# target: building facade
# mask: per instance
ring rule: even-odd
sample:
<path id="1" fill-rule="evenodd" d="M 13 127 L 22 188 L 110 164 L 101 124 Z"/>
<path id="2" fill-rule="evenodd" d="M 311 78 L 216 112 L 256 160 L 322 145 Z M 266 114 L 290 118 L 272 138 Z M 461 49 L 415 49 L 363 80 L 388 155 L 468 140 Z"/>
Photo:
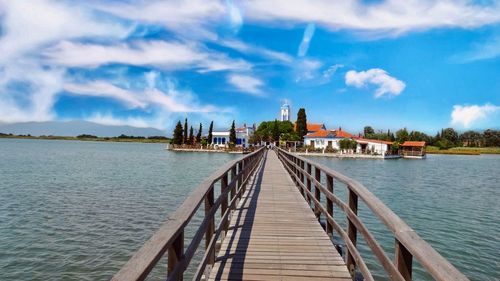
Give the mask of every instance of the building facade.
<path id="1" fill-rule="evenodd" d="M 242 127 L 236 128 L 236 146 L 245 148 L 249 146 L 250 137 L 254 134 L 255 126 L 250 127 L 245 124 Z M 215 148 L 224 148 L 229 147 L 229 141 L 230 129 L 225 130 L 217 130 L 212 132 L 212 146 Z"/>

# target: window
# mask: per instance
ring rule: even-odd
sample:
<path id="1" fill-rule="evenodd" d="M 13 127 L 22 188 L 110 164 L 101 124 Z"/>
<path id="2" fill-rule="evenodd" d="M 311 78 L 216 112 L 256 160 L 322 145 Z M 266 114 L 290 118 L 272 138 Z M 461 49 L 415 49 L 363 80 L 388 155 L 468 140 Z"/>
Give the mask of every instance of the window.
<path id="1" fill-rule="evenodd" d="M 236 145 L 241 145 L 242 141 L 241 138 L 237 138 L 236 141 Z"/>
<path id="2" fill-rule="evenodd" d="M 213 143 L 216 144 L 217 144 L 217 139 L 215 136 L 213 139 Z"/>
<path id="3" fill-rule="evenodd" d="M 226 140 L 226 138 L 222 138 L 222 144 L 225 144 Z"/>

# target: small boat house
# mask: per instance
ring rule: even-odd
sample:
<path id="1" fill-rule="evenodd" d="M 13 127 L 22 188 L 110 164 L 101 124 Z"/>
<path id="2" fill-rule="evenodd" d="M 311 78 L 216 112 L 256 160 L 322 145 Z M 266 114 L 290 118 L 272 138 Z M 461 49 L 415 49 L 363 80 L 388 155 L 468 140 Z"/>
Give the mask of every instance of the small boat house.
<path id="1" fill-rule="evenodd" d="M 401 154 L 403 158 L 411 158 L 422 159 L 426 157 L 426 148 L 425 150 L 426 145 L 425 141 L 405 141 L 400 147 L 400 154 Z"/>

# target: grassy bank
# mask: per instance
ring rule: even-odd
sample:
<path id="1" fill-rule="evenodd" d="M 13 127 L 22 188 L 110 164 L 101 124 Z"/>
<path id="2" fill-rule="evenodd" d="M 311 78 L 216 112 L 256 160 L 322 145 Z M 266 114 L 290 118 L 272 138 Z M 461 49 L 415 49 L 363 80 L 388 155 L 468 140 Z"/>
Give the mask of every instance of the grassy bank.
<path id="1" fill-rule="evenodd" d="M 470 155 L 491 154 L 500 154 L 500 147 L 483 147 L 479 148 L 473 147 L 456 147 L 444 150 L 440 150 L 438 147 L 432 146 L 428 146 L 427 145 L 426 150 L 428 154 L 444 154 L 465 155 Z"/>
<path id="2" fill-rule="evenodd" d="M 53 140 L 88 141 L 113 142 L 128 142 L 151 143 L 169 143 L 170 139 L 154 137 L 150 138 L 144 137 L 83 137 L 61 136 L 40 136 L 18 135 L 9 135 L 1 134 L 0 138 L 4 138 L 27 139 L 34 139 Z"/>

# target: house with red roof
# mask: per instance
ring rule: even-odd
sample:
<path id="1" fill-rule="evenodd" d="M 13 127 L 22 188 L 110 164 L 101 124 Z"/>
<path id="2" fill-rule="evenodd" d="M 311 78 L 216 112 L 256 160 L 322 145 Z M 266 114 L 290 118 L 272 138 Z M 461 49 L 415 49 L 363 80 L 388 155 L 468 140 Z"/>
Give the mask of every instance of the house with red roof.
<path id="1" fill-rule="evenodd" d="M 352 138 L 354 136 L 349 133 L 344 131 L 340 128 L 336 130 L 326 130 L 323 123 L 319 130 L 313 131 L 304 136 L 304 145 L 312 147 L 316 149 L 324 149 L 328 148 L 335 149 L 341 149 L 338 142 L 342 139 L 348 138 Z M 310 127 L 315 129 L 319 127 Z M 308 131 L 309 129 L 309 123 L 308 125 Z"/>
<path id="2" fill-rule="evenodd" d="M 353 139 L 358 143 L 356 151 L 359 153 L 367 154 L 371 154 L 384 155 L 391 154 L 392 150 L 392 146 L 393 142 L 389 141 L 380 140 L 372 139 L 367 139 L 360 137 L 354 137 Z"/>

